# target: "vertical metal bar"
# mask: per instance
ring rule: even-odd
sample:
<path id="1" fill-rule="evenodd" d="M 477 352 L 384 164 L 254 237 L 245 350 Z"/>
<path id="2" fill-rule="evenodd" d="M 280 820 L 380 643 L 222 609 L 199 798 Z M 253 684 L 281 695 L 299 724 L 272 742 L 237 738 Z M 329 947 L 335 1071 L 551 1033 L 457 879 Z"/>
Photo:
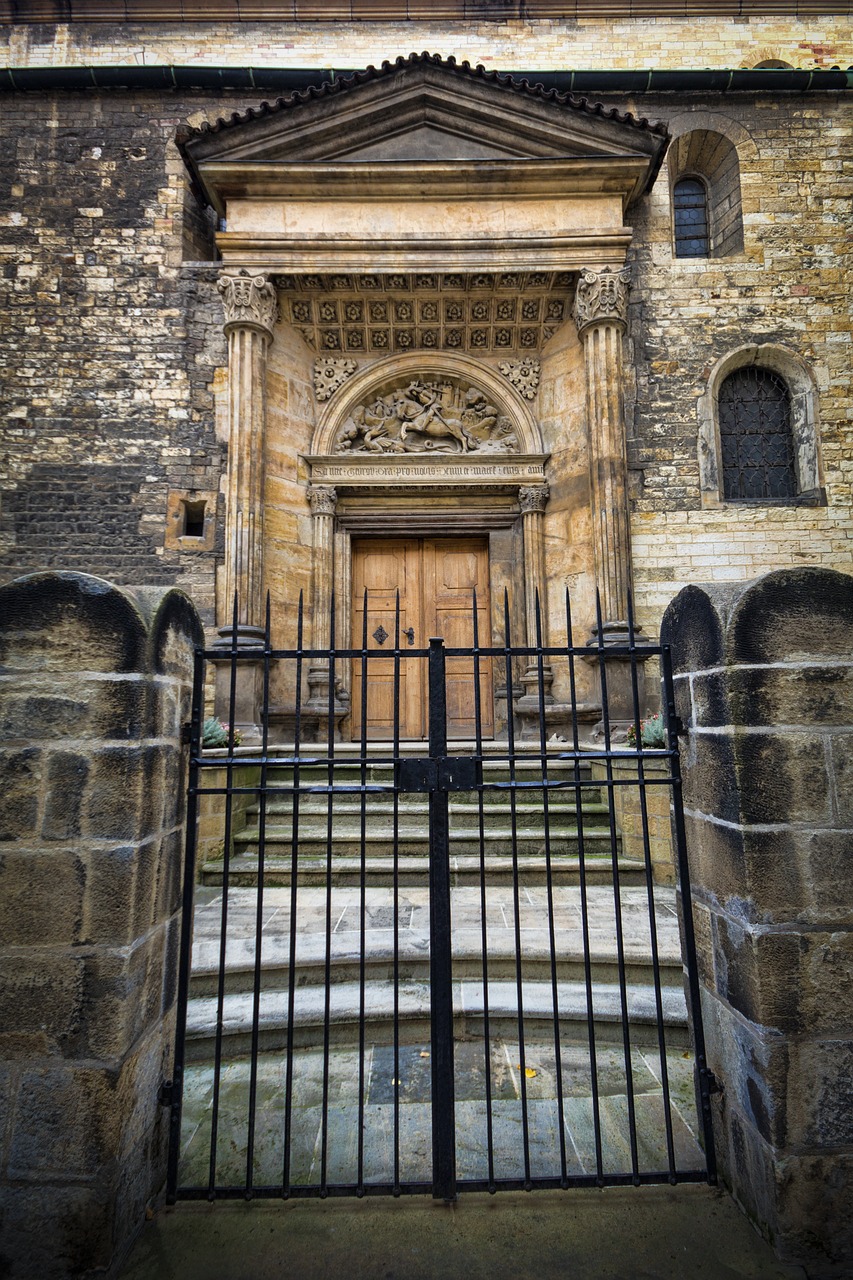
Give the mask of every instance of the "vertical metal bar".
<path id="1" fill-rule="evenodd" d="M 366 985 L 366 808 L 367 758 L 367 733 L 368 689 L 367 662 L 368 593 L 366 587 L 364 593 L 361 656 L 361 695 L 360 780 L 362 789 L 360 795 L 360 862 L 359 873 L 360 885 L 359 908 L 359 1042 L 358 1088 L 357 1179 L 357 1196 L 364 1196 L 364 1132 L 365 1110 L 365 1037 Z"/>
<path id="2" fill-rule="evenodd" d="M 261 760 L 258 795 L 259 805 L 258 862 L 255 930 L 255 952 L 253 982 L 251 1048 L 246 1163 L 246 1198 L 250 1199 L 252 1194 L 257 1096 L 257 1085 L 262 957 L 265 846 L 266 834 L 266 803 L 270 665 L 270 595 L 267 591 L 266 602 L 263 664 L 263 675 Z"/>
<path id="3" fill-rule="evenodd" d="M 433 1198 L 449 1201 L 456 1199 L 455 1112 L 450 871 L 449 864 L 449 816 L 447 791 L 434 788 L 429 794 L 430 842 L 429 867 L 430 907 L 431 1059 L 431 1106 L 433 1173 Z M 431 637 L 428 657 L 430 759 L 435 762 L 446 756 L 446 668 L 443 640 Z"/>
<path id="4" fill-rule="evenodd" d="M 608 799 L 609 827 L 616 933 L 618 974 L 622 1022 L 622 1035 L 632 1171 L 634 1184 L 639 1185 L 638 1150 L 628 1007 L 620 881 L 619 876 L 613 769 L 611 752 L 612 746 L 609 712 L 603 626 L 599 593 L 596 592 L 597 647 L 602 703 L 602 715 L 605 743 L 606 782 Z"/>
<path id="5" fill-rule="evenodd" d="M 285 1111 L 282 1178 L 283 1197 L 288 1199 L 291 1189 L 291 1173 L 294 1029 L 298 890 L 298 842 L 300 795 L 300 769 L 299 760 L 301 740 L 302 686 L 304 615 L 303 594 L 300 590 L 298 610 L 295 682 L 294 757 L 293 765 L 290 904 L 288 974 L 288 1006 L 285 1078 Z"/>
<path id="6" fill-rule="evenodd" d="M 572 722 L 573 764 L 575 801 L 577 823 L 579 876 L 588 1039 L 590 1058 L 590 1077 L 597 1179 L 599 1186 L 603 1185 L 603 1161 L 599 1088 L 597 1064 L 590 940 L 588 891 L 586 880 L 586 858 L 584 836 L 583 801 L 580 773 L 575 657 L 570 597 L 566 589 L 565 600 Z"/>
<path id="7" fill-rule="evenodd" d="M 547 907 L 550 959 L 552 1001 L 554 1024 L 555 1072 L 560 1147 L 561 1181 L 564 1188 L 567 1184 L 566 1134 L 562 1080 L 562 1061 L 554 911 L 550 830 L 550 802 L 545 707 L 544 664 L 540 597 L 537 589 L 535 596 L 535 609 L 540 742 L 540 760 L 543 784 L 543 804 Z"/>
<path id="8" fill-rule="evenodd" d="M 478 789 L 478 832 L 480 875 L 481 944 L 482 958 L 484 1051 L 484 1075 L 486 1103 L 488 1190 L 493 1194 L 496 1190 L 494 1163 L 494 1149 L 490 1012 L 485 844 L 484 789 L 482 782 Z M 480 653 L 476 587 L 473 592 L 474 690 L 475 708 L 475 743 L 476 757 L 483 766 L 482 716 L 480 676 Z"/>
<path id="9" fill-rule="evenodd" d="M 673 818 L 676 840 L 676 857 L 681 901 L 685 959 L 687 963 L 688 992 L 692 1022 L 701 1119 L 709 1183 L 717 1184 L 717 1171 L 713 1134 L 710 1095 L 710 1082 L 702 1017 L 701 1000 L 692 905 L 692 893 L 687 852 L 683 805 L 683 794 L 677 733 L 677 723 L 671 662 L 671 647 L 662 645 L 661 656 L 667 719 L 668 748 L 671 754 Z"/>
<path id="10" fill-rule="evenodd" d="M 170 1115 L 170 1132 L 167 1171 L 167 1204 L 176 1203 L 180 1153 L 182 1106 L 185 1060 L 185 1046 L 192 944 L 198 811 L 199 756 L 201 749 L 202 727 L 202 710 L 204 691 L 204 661 L 201 649 L 196 649 L 194 656 L 187 791 L 186 831 L 179 957 L 179 970 L 176 1006 L 175 1048 L 172 1081 L 172 1101 Z"/>
<path id="11" fill-rule="evenodd" d="M 400 726 L 400 688 L 401 666 L 400 643 L 400 597 L 398 588 L 396 594 L 393 681 L 393 817 L 392 844 L 393 872 L 393 1033 L 394 1079 L 393 1195 L 400 1196 L 400 1075 L 399 1071 L 400 1053 L 399 1014 L 399 778 Z"/>
<path id="12" fill-rule="evenodd" d="M 638 781 L 649 923 L 649 929 L 657 1026 L 658 1052 L 661 1075 L 669 1181 L 675 1184 L 675 1159 L 664 1023 L 654 890 L 654 883 L 649 832 L 639 693 L 638 663 L 632 592 L 628 591 L 628 620 L 633 712 Z"/>
<path id="13" fill-rule="evenodd" d="M 335 725 L 334 712 L 335 702 L 334 675 L 335 659 L 335 600 L 333 591 L 331 595 L 329 647 L 329 679 L 327 713 L 327 787 L 326 874 L 325 917 L 323 1060 L 321 1122 L 320 1194 L 324 1199 L 328 1192 L 327 1174 L 328 1166 L 328 1123 L 330 1056 L 331 951 L 332 913 L 332 891 L 333 791 L 335 760 L 334 745 Z"/>
<path id="14" fill-rule="evenodd" d="M 512 887 L 513 891 L 517 1018 L 520 1060 L 519 1065 L 520 1089 L 522 1112 L 522 1133 L 525 1189 L 531 1189 L 529 1126 L 526 1069 L 522 952 L 520 920 L 516 782 L 516 754 L 513 715 L 513 693 L 512 658 L 508 593 L 504 590 L 505 672 L 507 686 L 509 790 L 511 825 Z"/>
<path id="15" fill-rule="evenodd" d="M 211 1113 L 211 1131 L 208 1182 L 208 1199 L 215 1199 L 216 1163 L 218 1133 L 225 989 L 228 912 L 233 796 L 234 721 L 236 698 L 238 619 L 238 597 L 235 591 L 231 635 L 229 697 L 229 718 L 226 769 L 226 784 L 224 832 L 223 879 L 220 924 L 220 937 L 214 1063 L 214 1076 Z"/>

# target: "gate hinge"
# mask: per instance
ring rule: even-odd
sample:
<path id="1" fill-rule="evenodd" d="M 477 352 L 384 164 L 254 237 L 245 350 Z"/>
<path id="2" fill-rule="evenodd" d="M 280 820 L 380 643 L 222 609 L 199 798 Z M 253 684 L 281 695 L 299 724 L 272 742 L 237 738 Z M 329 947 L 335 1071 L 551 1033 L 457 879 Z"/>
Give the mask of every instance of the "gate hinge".
<path id="1" fill-rule="evenodd" d="M 182 746 L 190 746 L 192 739 L 192 726 L 191 722 L 185 722 L 181 727 L 180 740 Z"/>
<path id="2" fill-rule="evenodd" d="M 700 1068 L 699 1073 L 706 1085 L 708 1094 L 723 1094 L 723 1086 L 712 1070 L 708 1068 Z"/>
<path id="3" fill-rule="evenodd" d="M 684 723 L 680 716 L 675 715 L 671 717 L 671 723 L 676 735 L 679 736 L 684 736 L 686 733 Z"/>
<path id="4" fill-rule="evenodd" d="M 167 1108 L 172 1106 L 174 1094 L 174 1085 L 172 1080 L 168 1080 L 161 1083 L 158 1093 L 158 1100 L 159 1104 Z"/>

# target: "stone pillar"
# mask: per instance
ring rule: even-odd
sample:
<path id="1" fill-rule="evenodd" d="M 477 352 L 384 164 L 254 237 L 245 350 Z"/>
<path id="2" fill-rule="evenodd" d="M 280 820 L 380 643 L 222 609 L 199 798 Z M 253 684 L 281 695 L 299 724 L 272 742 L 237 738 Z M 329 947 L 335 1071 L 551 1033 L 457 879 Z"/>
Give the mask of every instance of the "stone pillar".
<path id="1" fill-rule="evenodd" d="M 308 490 L 312 514 L 313 534 L 313 598 L 312 647 L 316 649 L 328 648 L 330 641 L 331 607 L 334 584 L 334 550 L 336 491 L 333 486 L 313 485 Z M 306 676 L 310 694 L 305 708 L 317 726 L 317 733 L 320 738 L 327 728 L 329 705 L 329 662 L 325 659 L 313 659 Z M 333 711 L 336 725 L 349 709 L 344 693 L 337 677 Z M 340 635 L 340 614 L 337 615 L 335 639 L 335 648 L 348 647 L 351 638 Z"/>
<path id="2" fill-rule="evenodd" d="M 853 799 L 853 577 L 826 570 L 806 568 L 777 572 L 751 583 L 686 588 L 672 601 L 662 623 L 662 642 L 672 646 L 676 709 L 685 727 L 682 756 L 688 856 L 691 870 L 708 1063 L 722 1088 L 714 1097 L 715 1144 L 722 1175 L 745 1210 L 786 1260 L 802 1264 L 811 1278 L 853 1275 L 853 898 L 850 878 Z"/>
<path id="3" fill-rule="evenodd" d="M 225 544 L 225 592 L 219 608 L 220 647 L 227 649 L 235 643 L 242 649 L 262 645 L 264 613 L 263 568 L 263 525 L 265 468 L 266 356 L 278 313 L 275 287 L 263 276 L 242 271 L 235 275 L 222 274 L 218 283 L 225 313 L 225 331 L 228 342 L 228 461 Z M 230 702 L 230 663 L 218 663 L 215 702 L 217 714 L 226 721 L 234 720 L 249 741 L 257 736 L 262 682 L 260 664 L 239 663 L 233 708 Z M 235 592 L 238 600 L 236 638 L 232 629 Z"/>
<path id="4" fill-rule="evenodd" d="M 544 545 L 544 514 L 549 495 L 549 485 L 520 486 L 519 503 L 522 515 L 524 556 L 526 645 L 534 648 L 537 644 L 536 599 L 539 598 L 542 642 L 545 647 L 548 643 L 546 580 Z M 538 714 L 540 708 L 539 687 L 539 665 L 536 658 L 531 658 L 521 681 L 526 691 L 518 701 L 517 708 L 521 713 L 528 712 Z M 553 701 L 551 690 L 553 679 L 550 663 L 544 660 L 542 676 L 545 703 L 550 705 Z"/>
<path id="5" fill-rule="evenodd" d="M 631 584 L 631 567 L 625 422 L 624 418 L 622 344 L 626 326 L 629 273 L 626 268 L 615 272 L 606 267 L 600 272 L 584 270 L 579 275 L 573 315 L 584 348 L 592 524 L 596 577 L 605 629 L 627 627 L 627 599 Z"/>
<path id="6" fill-rule="evenodd" d="M 574 307 L 574 319 L 584 348 L 591 511 L 596 582 L 600 596 L 603 645 L 614 647 L 628 644 L 628 598 L 632 584 L 626 438 L 624 414 L 622 345 L 626 327 L 629 271 L 605 268 L 598 272 L 586 269 L 580 273 Z M 607 665 L 607 701 L 612 740 L 623 741 L 634 718 L 633 684 L 629 662 L 609 659 Z M 641 716 L 645 712 L 644 669 L 642 664 L 637 668 Z M 597 625 L 589 646 L 599 645 Z M 604 722 L 600 722 L 593 734 L 601 737 Z"/>
<path id="7" fill-rule="evenodd" d="M 12 1280 L 58 1280 L 112 1274 L 164 1179 L 170 1112 L 157 1100 L 161 1084 L 171 1077 L 184 833 L 184 757 L 180 732 L 189 715 L 194 645 L 204 642 L 202 628 L 189 599 L 174 590 L 125 591 L 86 574 L 46 573 L 17 580 L 0 589 L 0 1115 L 0 1203 L 2 1272 Z"/>

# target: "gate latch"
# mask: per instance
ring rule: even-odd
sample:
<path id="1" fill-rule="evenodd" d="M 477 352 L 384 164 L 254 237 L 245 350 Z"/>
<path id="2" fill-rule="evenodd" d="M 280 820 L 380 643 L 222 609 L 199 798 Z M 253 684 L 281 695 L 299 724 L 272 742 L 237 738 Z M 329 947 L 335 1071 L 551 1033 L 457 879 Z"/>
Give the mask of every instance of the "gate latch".
<path id="1" fill-rule="evenodd" d="M 443 756 L 436 759 L 428 757 L 404 758 L 398 762 L 397 786 L 400 791 L 409 792 L 454 791 L 472 791 L 477 789 L 481 782 L 482 771 L 480 762 L 470 757 Z"/>

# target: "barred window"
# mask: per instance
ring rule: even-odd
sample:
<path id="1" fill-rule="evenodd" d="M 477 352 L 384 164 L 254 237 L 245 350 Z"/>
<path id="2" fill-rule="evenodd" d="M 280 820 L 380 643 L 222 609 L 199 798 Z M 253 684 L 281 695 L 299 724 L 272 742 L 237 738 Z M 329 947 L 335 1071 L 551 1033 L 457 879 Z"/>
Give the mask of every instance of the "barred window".
<path id="1" fill-rule="evenodd" d="M 704 183 L 696 178 L 683 178 L 675 183 L 673 190 L 673 202 L 676 257 L 704 257 L 709 255 L 710 249 L 707 190 Z"/>
<path id="2" fill-rule="evenodd" d="M 769 369 L 753 365 L 736 370 L 726 377 L 720 386 L 718 401 L 720 442 L 723 478 L 723 495 L 726 500 L 756 501 L 789 498 L 797 495 L 797 482 L 794 459 L 790 393 L 784 380 Z"/>

